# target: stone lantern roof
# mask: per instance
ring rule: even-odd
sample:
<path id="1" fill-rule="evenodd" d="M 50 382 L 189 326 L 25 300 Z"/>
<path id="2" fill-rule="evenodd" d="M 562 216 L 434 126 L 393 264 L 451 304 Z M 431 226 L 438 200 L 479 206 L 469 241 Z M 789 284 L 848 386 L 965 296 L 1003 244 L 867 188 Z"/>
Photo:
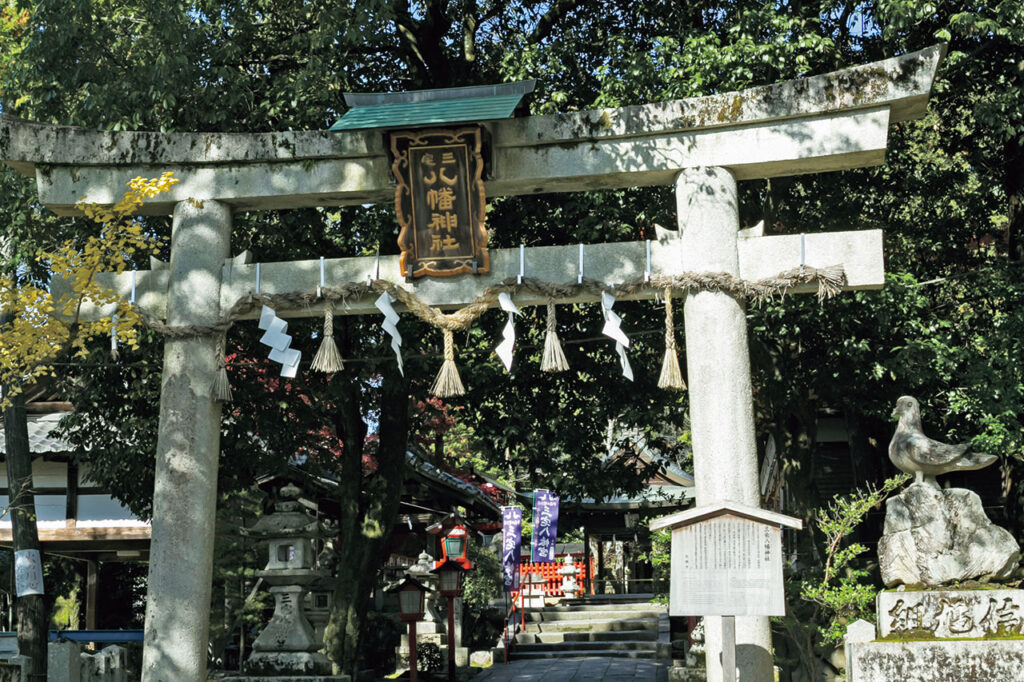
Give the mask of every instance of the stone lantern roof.
<path id="1" fill-rule="evenodd" d="M 239 531 L 244 535 L 256 538 L 285 538 L 290 537 L 311 538 L 326 537 L 327 533 L 320 523 L 303 511 L 298 499 L 302 491 L 291 482 L 279 489 L 279 500 L 273 504 L 273 511 L 262 516 L 252 527 Z"/>

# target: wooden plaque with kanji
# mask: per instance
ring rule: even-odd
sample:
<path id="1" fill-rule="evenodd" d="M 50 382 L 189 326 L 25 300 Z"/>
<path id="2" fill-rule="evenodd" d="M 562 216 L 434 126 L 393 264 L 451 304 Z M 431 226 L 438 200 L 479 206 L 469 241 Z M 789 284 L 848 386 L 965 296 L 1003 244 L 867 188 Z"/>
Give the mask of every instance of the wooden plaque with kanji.
<path id="1" fill-rule="evenodd" d="M 392 170 L 396 180 L 396 214 L 401 230 L 398 240 L 401 251 L 400 265 L 405 277 L 438 276 L 490 272 L 486 230 L 484 224 L 485 202 L 481 129 L 473 126 L 459 129 L 398 131 L 391 132 Z"/>

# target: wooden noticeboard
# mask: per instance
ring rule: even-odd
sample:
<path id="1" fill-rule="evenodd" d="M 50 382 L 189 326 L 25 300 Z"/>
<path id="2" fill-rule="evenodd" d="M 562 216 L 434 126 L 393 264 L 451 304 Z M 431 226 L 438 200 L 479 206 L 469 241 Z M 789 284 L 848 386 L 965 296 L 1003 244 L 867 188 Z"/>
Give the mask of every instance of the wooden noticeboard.
<path id="1" fill-rule="evenodd" d="M 674 531 L 672 536 L 670 615 L 750 615 L 785 616 L 785 608 L 781 548 L 781 529 L 734 516 L 722 516 Z"/>
<path id="2" fill-rule="evenodd" d="M 490 272 L 486 230 L 484 224 L 485 202 L 481 130 L 478 126 L 454 129 L 433 129 L 390 132 L 390 145 L 393 158 L 392 170 L 396 180 L 396 214 L 401 230 L 398 240 L 401 251 L 400 264 L 404 277 L 448 276 L 466 273 L 480 274 Z"/>
<path id="3" fill-rule="evenodd" d="M 651 530 L 668 528 L 672 530 L 670 601 L 670 616 L 785 616 L 781 535 L 783 526 L 801 528 L 803 523 L 791 517 L 730 502 L 722 502 L 664 517 L 651 523 Z"/>

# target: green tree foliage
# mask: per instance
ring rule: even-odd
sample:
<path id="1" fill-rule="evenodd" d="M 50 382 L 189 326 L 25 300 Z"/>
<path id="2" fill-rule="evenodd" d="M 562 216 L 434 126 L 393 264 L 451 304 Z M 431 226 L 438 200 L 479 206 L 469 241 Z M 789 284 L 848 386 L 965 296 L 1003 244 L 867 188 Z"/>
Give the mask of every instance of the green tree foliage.
<path id="1" fill-rule="evenodd" d="M 871 572 L 855 564 L 855 560 L 869 549 L 862 543 L 849 540 L 870 510 L 878 507 L 885 499 L 910 478 L 906 473 L 886 480 L 879 488 L 872 486 L 844 496 L 835 496 L 831 502 L 817 513 L 814 520 L 817 530 L 824 536 L 823 561 L 818 579 L 805 578 L 801 583 L 801 597 L 818 605 L 824 610 L 827 624 L 818 629 L 825 642 L 840 644 L 847 624 L 858 618 L 873 618 L 873 604 L 877 591 L 868 580 Z"/>

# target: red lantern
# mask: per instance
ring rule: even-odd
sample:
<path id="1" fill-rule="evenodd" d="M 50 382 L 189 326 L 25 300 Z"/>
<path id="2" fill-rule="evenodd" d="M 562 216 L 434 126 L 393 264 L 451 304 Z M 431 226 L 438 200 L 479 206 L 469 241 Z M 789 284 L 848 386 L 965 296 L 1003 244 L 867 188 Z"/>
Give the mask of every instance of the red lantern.
<path id="1" fill-rule="evenodd" d="M 400 619 L 408 624 L 409 632 L 408 638 L 409 648 L 410 680 L 416 682 L 418 678 L 417 667 L 417 652 L 416 623 L 423 618 L 425 609 L 425 593 L 432 590 L 417 580 L 413 575 L 407 573 L 401 581 L 385 590 L 389 592 L 397 592 L 399 597 Z"/>
<path id="2" fill-rule="evenodd" d="M 447 560 L 438 564 L 434 571 L 439 577 L 439 590 L 442 596 L 446 598 L 457 598 L 462 596 L 464 575 L 466 570 L 457 560 L 447 561 Z"/>
<path id="3" fill-rule="evenodd" d="M 425 609 L 425 595 L 428 588 L 413 578 L 405 578 L 398 589 L 400 612 L 400 619 L 404 622 L 417 621 L 422 620 Z"/>
<path id="4" fill-rule="evenodd" d="M 446 561 L 450 560 L 462 563 L 467 560 L 468 538 L 468 534 L 464 526 L 460 525 L 456 525 L 452 529 L 445 537 L 442 544 L 443 550 L 443 560 Z"/>

